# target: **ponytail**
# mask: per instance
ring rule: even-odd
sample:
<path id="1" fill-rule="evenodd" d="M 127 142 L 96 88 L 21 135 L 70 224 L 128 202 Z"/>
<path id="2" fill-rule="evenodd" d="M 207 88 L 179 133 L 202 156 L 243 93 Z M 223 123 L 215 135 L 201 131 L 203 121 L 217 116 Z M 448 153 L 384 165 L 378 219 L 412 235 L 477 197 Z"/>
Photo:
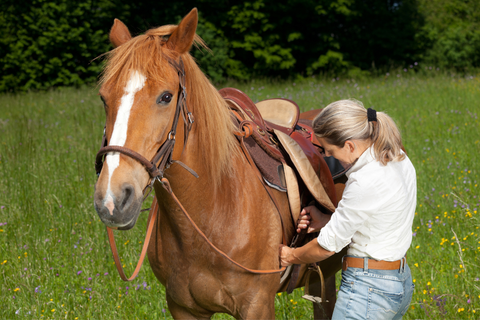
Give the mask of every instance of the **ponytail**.
<path id="1" fill-rule="evenodd" d="M 373 129 L 372 141 L 374 145 L 374 150 L 375 158 L 385 166 L 389 161 L 401 161 L 405 159 L 405 153 L 401 152 L 402 146 L 401 135 L 396 125 L 391 117 L 382 112 L 377 112 L 377 119 L 374 131 Z"/>
<path id="2" fill-rule="evenodd" d="M 374 157 L 384 165 L 391 161 L 401 161 L 405 158 L 405 154 L 401 152 L 402 147 L 401 136 L 399 131 L 393 120 L 386 114 L 382 112 L 376 112 L 376 121 L 367 115 L 367 111 L 361 102 L 356 100 L 340 100 L 330 104 L 313 120 L 313 128 L 317 137 L 323 138 L 330 144 L 343 148 L 346 141 L 352 139 L 365 141 L 370 140 L 374 146 Z"/>

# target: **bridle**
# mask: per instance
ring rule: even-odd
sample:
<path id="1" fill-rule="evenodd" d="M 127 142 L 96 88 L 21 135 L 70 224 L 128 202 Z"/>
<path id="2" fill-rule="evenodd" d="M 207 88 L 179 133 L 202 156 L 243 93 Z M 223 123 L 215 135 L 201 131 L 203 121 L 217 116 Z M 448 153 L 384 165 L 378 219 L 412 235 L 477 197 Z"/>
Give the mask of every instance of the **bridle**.
<path id="1" fill-rule="evenodd" d="M 177 71 L 179 79 L 179 92 L 172 126 L 165 141 L 159 148 L 150 162 L 145 157 L 130 149 L 119 146 L 108 146 L 105 130 L 103 135 L 102 146 L 96 156 L 95 169 L 98 177 L 102 169 L 104 160 L 104 155 L 109 152 L 118 152 L 128 156 L 134 159 L 143 165 L 151 177 L 150 186 L 157 180 L 159 181 L 163 178 L 164 172 L 174 162 L 181 165 L 198 178 L 198 176 L 195 172 L 179 161 L 171 159 L 175 143 L 175 139 L 180 113 L 183 116 L 185 129 L 184 132 L 184 145 L 186 145 L 190 131 L 194 122 L 193 114 L 188 110 L 186 100 L 187 94 L 185 84 L 185 70 L 181 56 L 178 63 L 168 58 L 169 62 Z M 157 168 L 156 163 L 161 160 Z"/>
<path id="2" fill-rule="evenodd" d="M 180 115 L 181 114 L 183 118 L 185 127 L 184 134 L 184 146 L 185 148 L 194 120 L 193 114 L 188 110 L 186 101 L 187 95 L 185 83 L 185 69 L 181 56 L 178 63 L 172 59 L 168 59 L 169 63 L 176 69 L 179 79 L 179 91 L 175 113 L 171 129 L 166 139 L 159 148 L 156 153 L 150 161 L 140 154 L 130 149 L 119 146 L 108 146 L 105 129 L 104 130 L 101 147 L 96 156 L 95 169 L 98 177 L 102 169 L 104 161 L 104 155 L 110 152 L 118 152 L 127 156 L 137 161 L 144 166 L 149 175 L 151 180 L 144 190 L 144 201 L 156 181 L 170 194 L 194 228 L 215 251 L 237 266 L 251 273 L 260 274 L 270 274 L 283 272 L 286 268 L 271 270 L 256 270 L 247 268 L 233 260 L 225 253 L 216 247 L 198 227 L 177 198 L 173 192 L 168 179 L 164 177 L 165 170 L 169 168 L 172 163 L 176 163 L 180 165 L 197 178 L 199 177 L 193 170 L 180 161 L 172 159 L 173 150 L 175 145 L 175 138 Z M 112 228 L 106 226 L 110 245 L 117 269 L 123 281 L 132 281 L 138 274 L 145 257 L 157 215 L 157 210 L 151 210 L 148 218 L 147 227 L 147 231 L 138 263 L 132 275 L 127 278 L 122 267 L 116 246 Z"/>

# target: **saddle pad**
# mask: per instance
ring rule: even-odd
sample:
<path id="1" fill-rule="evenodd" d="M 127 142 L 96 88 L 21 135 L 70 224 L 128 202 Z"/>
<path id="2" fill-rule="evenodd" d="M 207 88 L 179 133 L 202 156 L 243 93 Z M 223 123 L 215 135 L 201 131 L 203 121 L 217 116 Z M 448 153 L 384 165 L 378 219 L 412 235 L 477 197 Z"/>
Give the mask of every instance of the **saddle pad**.
<path id="1" fill-rule="evenodd" d="M 302 149 L 293 138 L 278 130 L 274 130 L 275 133 L 279 141 L 285 150 L 289 155 L 291 160 L 295 166 L 302 179 L 310 192 L 321 205 L 331 212 L 335 212 L 335 207 L 331 200 L 328 196 L 324 188 L 311 164 Z"/>
<path id="2" fill-rule="evenodd" d="M 261 174 L 264 180 L 270 187 L 274 188 L 279 191 L 283 192 L 287 192 L 287 186 L 284 181 L 283 176 L 283 170 L 279 170 L 279 167 L 282 167 L 282 163 L 279 161 L 271 157 L 257 144 L 252 137 L 247 137 L 249 138 L 244 138 L 245 145 Z"/>

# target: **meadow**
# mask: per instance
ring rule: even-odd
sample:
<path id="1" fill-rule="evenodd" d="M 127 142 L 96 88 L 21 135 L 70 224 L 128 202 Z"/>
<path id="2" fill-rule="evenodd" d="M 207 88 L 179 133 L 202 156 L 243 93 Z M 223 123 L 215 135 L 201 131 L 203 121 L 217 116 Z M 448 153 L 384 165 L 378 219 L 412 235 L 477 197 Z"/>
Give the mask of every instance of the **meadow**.
<path id="1" fill-rule="evenodd" d="M 78 89 L 68 88 L 14 95 L 0 94 L 0 289 L 0 319 L 171 319 L 165 300 L 164 287 L 156 280 L 146 260 L 137 279 L 129 283 L 122 282 L 115 269 L 104 226 L 99 220 L 93 206 L 93 195 L 95 180 L 94 159 L 101 142 L 105 117 L 97 88 L 93 86 Z M 354 98 L 379 111 L 385 111 L 395 119 L 402 133 L 405 148 L 417 171 L 418 194 L 413 241 L 407 256 L 416 287 L 411 306 L 404 319 L 480 319 L 480 187 L 480 123 L 478 118 L 480 95 L 480 76 L 459 76 L 428 69 L 421 72 L 405 69 L 380 76 L 360 79 L 344 78 L 301 78 L 296 81 L 253 80 L 248 83 L 226 83 L 244 91 L 256 101 L 276 97 L 288 98 L 296 101 L 304 111 L 325 106 L 332 101 L 345 98 Z M 133 230 L 116 233 L 120 253 L 128 275 L 133 271 L 145 232 L 146 216 L 142 216 Z M 275 301 L 277 319 L 312 319 L 312 303 L 302 299 L 302 288 L 291 294 L 278 294 Z M 230 319 L 225 315 L 216 315 L 215 319 Z"/>

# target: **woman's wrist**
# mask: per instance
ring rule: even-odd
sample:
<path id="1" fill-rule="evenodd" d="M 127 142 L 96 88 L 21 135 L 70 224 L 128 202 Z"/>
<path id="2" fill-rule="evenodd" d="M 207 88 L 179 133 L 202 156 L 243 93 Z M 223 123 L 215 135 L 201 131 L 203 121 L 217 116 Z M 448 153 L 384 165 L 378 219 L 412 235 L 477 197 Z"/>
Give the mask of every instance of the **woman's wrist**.
<path id="1" fill-rule="evenodd" d="M 299 248 L 295 253 L 296 256 L 300 258 L 301 263 L 309 263 L 318 262 L 326 259 L 331 256 L 336 252 L 332 251 L 328 251 L 319 245 L 317 239 L 314 239 L 308 243 L 304 246 Z"/>

